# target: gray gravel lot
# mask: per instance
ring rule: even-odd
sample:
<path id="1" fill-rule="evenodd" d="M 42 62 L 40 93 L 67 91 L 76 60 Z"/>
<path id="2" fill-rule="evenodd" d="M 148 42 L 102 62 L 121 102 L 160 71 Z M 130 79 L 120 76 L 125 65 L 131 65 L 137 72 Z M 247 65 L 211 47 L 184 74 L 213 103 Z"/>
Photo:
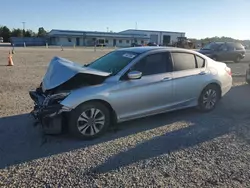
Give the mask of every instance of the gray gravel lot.
<path id="1" fill-rule="evenodd" d="M 228 94 L 222 100 L 215 111 L 207 114 L 203 114 L 190 109 L 159 115 L 120 124 L 119 130 L 109 132 L 101 138 L 91 141 L 81 141 L 71 138 L 67 135 L 42 137 L 38 127 L 32 127 L 32 119 L 28 114 L 33 106 L 28 94 L 28 90 L 36 87 L 39 83 L 51 58 L 56 55 L 67 58 L 77 62 L 86 63 L 106 53 L 105 49 L 95 52 L 91 49 L 66 49 L 62 51 L 58 49 L 18 48 L 13 56 L 15 67 L 6 67 L 8 52 L 8 48 L 1 47 L 0 52 L 0 164 L 0 187 L 250 187 L 250 114 L 250 104 L 249 100 L 250 86 L 245 84 L 243 75 L 248 64 L 244 62 L 236 64 L 227 64 L 232 68 L 234 75 L 234 86 Z"/>

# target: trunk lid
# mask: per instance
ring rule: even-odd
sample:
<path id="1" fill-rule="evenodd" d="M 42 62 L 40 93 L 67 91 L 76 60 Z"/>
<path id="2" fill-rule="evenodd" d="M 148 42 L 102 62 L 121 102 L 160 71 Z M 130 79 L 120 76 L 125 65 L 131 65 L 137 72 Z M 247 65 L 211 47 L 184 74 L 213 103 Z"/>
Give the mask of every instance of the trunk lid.
<path id="1" fill-rule="evenodd" d="M 70 80 L 74 80 L 75 81 L 74 77 L 78 76 L 82 76 L 81 78 L 85 77 L 87 79 L 92 79 L 96 77 L 99 78 L 101 77 L 104 78 L 108 77 L 111 73 L 104 72 L 92 69 L 66 59 L 58 57 L 54 57 L 51 61 L 43 78 L 42 83 L 42 88 L 44 92 L 55 88 L 61 85 L 62 85 Z M 78 80 L 78 82 L 86 83 L 90 81 L 91 80 Z"/>

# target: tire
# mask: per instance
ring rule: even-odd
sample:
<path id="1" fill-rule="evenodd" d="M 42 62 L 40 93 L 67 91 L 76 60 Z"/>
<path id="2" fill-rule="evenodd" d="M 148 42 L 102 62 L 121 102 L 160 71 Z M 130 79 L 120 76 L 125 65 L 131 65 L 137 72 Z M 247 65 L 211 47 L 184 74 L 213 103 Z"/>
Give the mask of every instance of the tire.
<path id="1" fill-rule="evenodd" d="M 103 135 L 107 130 L 110 125 L 110 114 L 111 114 L 108 108 L 103 104 L 99 102 L 88 102 L 82 104 L 72 111 L 70 115 L 69 122 L 69 133 L 75 137 L 85 140 L 89 140 L 97 138 Z M 93 118 L 85 118 L 91 116 L 91 110 L 93 114 L 94 110 L 95 112 Z"/>
<path id="2" fill-rule="evenodd" d="M 234 61 L 235 63 L 239 63 L 241 59 L 242 58 L 238 55 L 235 59 Z"/>
<path id="3" fill-rule="evenodd" d="M 219 86 L 212 84 L 211 84 L 204 88 L 198 100 L 198 106 L 197 106 L 199 111 L 204 112 L 208 112 L 213 111 L 220 99 L 221 92 L 220 91 Z M 207 99 L 210 106 L 207 106 L 205 100 L 205 98 L 208 98 L 209 96 L 212 98 L 208 99 Z"/>

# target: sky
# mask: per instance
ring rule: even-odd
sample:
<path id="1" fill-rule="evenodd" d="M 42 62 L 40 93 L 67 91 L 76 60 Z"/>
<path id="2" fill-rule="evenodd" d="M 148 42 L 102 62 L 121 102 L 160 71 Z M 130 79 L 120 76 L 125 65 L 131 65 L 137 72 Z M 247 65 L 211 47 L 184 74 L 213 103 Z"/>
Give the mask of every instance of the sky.
<path id="1" fill-rule="evenodd" d="M 1 14 L 6 16 L 0 18 L 0 25 L 5 25 L 11 28 L 23 28 L 23 22 L 25 22 L 25 29 L 30 29 L 37 31 L 39 27 L 43 27 L 47 30 L 56 29 L 76 30 L 97 31 L 112 31 L 117 32 L 128 29 L 135 29 L 137 24 L 137 29 L 157 30 L 181 32 L 185 32 L 188 38 L 201 38 L 217 36 L 226 36 L 238 39 L 250 39 L 250 0 L 41 0 L 4 0 L 1 4 Z"/>

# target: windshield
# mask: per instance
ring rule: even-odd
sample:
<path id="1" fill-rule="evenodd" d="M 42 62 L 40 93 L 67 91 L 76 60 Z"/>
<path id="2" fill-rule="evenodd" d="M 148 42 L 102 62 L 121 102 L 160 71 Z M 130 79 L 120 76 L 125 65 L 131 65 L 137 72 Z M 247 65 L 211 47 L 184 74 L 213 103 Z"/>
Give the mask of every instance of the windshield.
<path id="1" fill-rule="evenodd" d="M 87 66 L 89 67 L 100 71 L 107 72 L 112 73 L 110 74 L 115 75 L 131 62 L 131 61 L 139 55 L 138 53 L 123 51 L 115 51 L 110 53 L 96 60 Z"/>
<path id="2" fill-rule="evenodd" d="M 201 49 L 206 50 L 214 50 L 219 46 L 215 43 L 210 43 L 206 45 Z"/>

